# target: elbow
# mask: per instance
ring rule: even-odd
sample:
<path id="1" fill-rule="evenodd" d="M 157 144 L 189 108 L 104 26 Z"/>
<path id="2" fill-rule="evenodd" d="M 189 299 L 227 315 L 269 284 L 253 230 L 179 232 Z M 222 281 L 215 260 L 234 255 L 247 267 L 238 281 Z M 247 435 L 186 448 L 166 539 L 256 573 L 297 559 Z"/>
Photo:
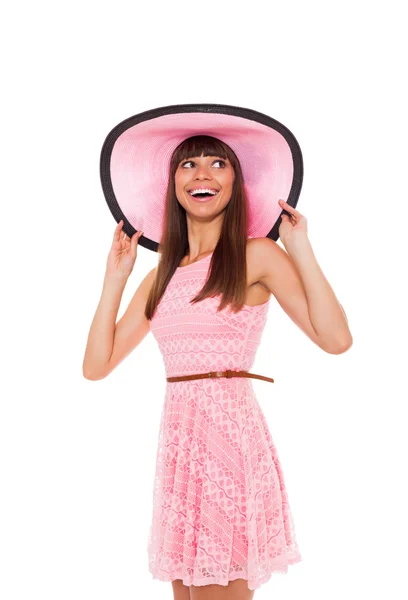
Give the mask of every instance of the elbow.
<path id="1" fill-rule="evenodd" d="M 97 376 L 91 373 L 87 372 L 83 372 L 83 377 L 88 380 L 91 381 L 96 381 L 100 380 L 104 378 L 104 376 Z"/>
<path id="2" fill-rule="evenodd" d="M 323 348 L 327 353 L 335 355 L 339 355 L 344 353 L 348 350 L 350 349 L 353 344 L 353 339 L 351 335 L 346 338 L 346 339 L 339 341 L 334 345 L 331 345 L 327 347 Z"/>
<path id="3" fill-rule="evenodd" d="M 104 379 L 107 375 L 108 374 L 105 370 L 105 372 L 100 372 L 90 370 L 83 366 L 82 371 L 83 377 L 88 380 L 91 381 L 96 381 Z"/>

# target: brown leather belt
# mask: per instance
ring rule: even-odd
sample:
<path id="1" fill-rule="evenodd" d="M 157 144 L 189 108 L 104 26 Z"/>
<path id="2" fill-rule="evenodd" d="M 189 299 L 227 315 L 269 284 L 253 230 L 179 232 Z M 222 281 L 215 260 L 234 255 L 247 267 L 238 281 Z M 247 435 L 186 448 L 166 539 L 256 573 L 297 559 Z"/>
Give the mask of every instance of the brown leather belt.
<path id="1" fill-rule="evenodd" d="M 199 379 L 224 377 L 228 378 L 235 377 L 240 377 L 255 378 L 271 382 L 274 382 L 274 379 L 264 376 L 251 373 L 247 371 L 239 371 L 227 370 L 225 371 L 215 371 L 204 373 L 190 375 L 171 377 L 167 377 L 167 381 L 170 382 Z"/>

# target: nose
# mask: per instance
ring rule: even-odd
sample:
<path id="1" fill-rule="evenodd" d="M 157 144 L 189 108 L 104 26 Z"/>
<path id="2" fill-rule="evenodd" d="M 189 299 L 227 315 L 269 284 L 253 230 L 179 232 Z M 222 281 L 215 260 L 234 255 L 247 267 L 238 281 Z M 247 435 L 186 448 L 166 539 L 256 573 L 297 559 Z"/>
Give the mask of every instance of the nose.
<path id="1" fill-rule="evenodd" d="M 209 170 L 207 166 L 203 165 L 198 167 L 196 171 L 196 175 L 195 179 L 202 179 L 204 178 L 211 179 L 211 175 L 209 174 Z"/>

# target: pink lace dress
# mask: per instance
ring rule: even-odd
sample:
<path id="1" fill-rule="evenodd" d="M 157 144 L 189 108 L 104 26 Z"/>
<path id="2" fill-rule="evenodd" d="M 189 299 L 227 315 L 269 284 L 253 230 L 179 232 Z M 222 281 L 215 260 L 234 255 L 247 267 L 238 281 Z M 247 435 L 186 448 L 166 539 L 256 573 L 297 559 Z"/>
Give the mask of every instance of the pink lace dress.
<path id="1" fill-rule="evenodd" d="M 257 589 L 276 572 L 286 573 L 289 565 L 301 560 L 295 536 L 294 526 L 279 458 L 264 416 L 253 390 L 252 379 L 236 377 L 167 382 L 159 432 L 153 495 L 153 511 L 148 542 L 149 570 L 155 579 L 166 581 L 181 579 L 185 585 L 227 584 L 231 581 L 240 578 L 247 580 L 249 589 Z M 267 317 L 269 301 L 257 306 L 245 306 L 236 315 L 227 307 L 219 313 L 215 312 L 220 298 L 208 298 L 196 304 L 188 303 L 202 287 L 207 277 L 211 255 L 184 267 L 178 267 L 169 283 L 151 322 L 151 330 L 163 355 L 166 377 L 220 370 L 251 370 Z M 269 382 L 263 382 L 264 386 L 274 386 Z"/>

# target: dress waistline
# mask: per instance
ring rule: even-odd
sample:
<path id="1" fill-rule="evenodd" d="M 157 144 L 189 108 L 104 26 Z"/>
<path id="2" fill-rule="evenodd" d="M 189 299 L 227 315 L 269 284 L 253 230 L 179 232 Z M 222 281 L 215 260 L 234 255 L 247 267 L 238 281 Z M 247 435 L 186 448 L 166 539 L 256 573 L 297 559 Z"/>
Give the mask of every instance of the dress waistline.
<path id="1" fill-rule="evenodd" d="M 255 378 L 271 382 L 274 382 L 274 379 L 265 376 L 259 375 L 245 371 L 239 371 L 228 370 L 224 371 L 214 371 L 203 373 L 189 375 L 170 377 L 166 378 L 168 382 L 172 382 L 190 380 L 199 379 L 224 377 L 228 378 L 235 377 L 240 377 Z"/>

